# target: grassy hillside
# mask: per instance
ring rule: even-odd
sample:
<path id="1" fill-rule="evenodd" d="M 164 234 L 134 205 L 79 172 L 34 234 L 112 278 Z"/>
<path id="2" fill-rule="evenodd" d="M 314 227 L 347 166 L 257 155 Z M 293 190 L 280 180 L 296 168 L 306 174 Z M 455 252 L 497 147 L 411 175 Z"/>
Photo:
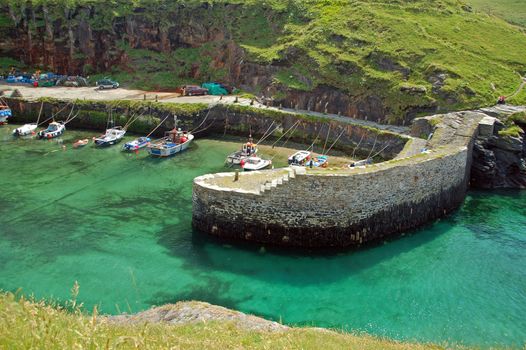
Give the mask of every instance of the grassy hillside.
<path id="1" fill-rule="evenodd" d="M 246 331 L 230 323 L 221 323 L 215 322 L 176 326 L 164 324 L 148 324 L 122 325 L 110 324 L 101 317 L 95 314 L 90 316 L 81 314 L 73 303 L 68 304 L 75 312 L 70 312 L 47 306 L 43 302 L 35 303 L 22 299 L 18 300 L 11 294 L 0 294 L 0 349 L 100 349 L 206 349 L 362 349 L 411 350 L 440 349 L 436 346 L 400 343 L 364 336 L 360 336 L 310 329 L 293 329 L 283 332 Z"/>
<path id="2" fill-rule="evenodd" d="M 88 22 L 93 30 L 118 36 L 114 50 L 108 50 L 108 55 L 125 51 L 127 64 L 113 66 L 111 71 L 98 73 L 113 75 L 134 87 L 153 89 L 168 89 L 184 83 L 233 79 L 222 55 L 226 45 L 232 41 L 244 50 L 244 57 L 237 60 L 241 64 L 254 63 L 266 68 L 271 76 L 270 82 L 249 87 L 250 92 L 257 94 L 264 92 L 279 100 L 286 100 L 292 93 L 305 94 L 326 87 L 338 90 L 351 97 L 351 103 L 358 105 L 365 100 L 369 106 L 380 103 L 387 106 L 386 121 L 399 122 L 406 115 L 436 107 L 440 110 L 456 110 L 494 104 L 499 95 L 511 95 L 520 84 L 520 75 L 526 75 L 526 34 L 505 21 L 471 9 L 459 0 L 238 0 L 209 0 L 205 2 L 196 0 L 111 0 L 33 0 L 37 17 L 34 21 L 28 16 L 29 29 L 33 24 L 37 33 L 43 34 L 40 5 L 44 4 L 51 19 L 66 33 L 69 26 L 77 27 L 82 21 Z M 168 53 L 147 47 L 147 40 L 158 40 L 160 33 L 172 33 L 182 28 L 184 34 L 199 38 L 203 31 L 213 29 L 226 35 L 216 35 L 208 42 L 173 45 Z M 122 23 L 129 18 L 137 22 L 148 22 L 148 35 L 137 43 L 115 29 L 116 23 Z M 500 0 L 510 14 L 519 14 L 522 0 Z M 23 13 L 24 4 L 13 0 L 0 0 L 0 4 L 10 4 L 13 13 Z M 520 104 L 526 103 L 526 93 L 521 93 L 510 102 Z M 97 69 L 91 64 L 84 64 L 84 73 L 93 75 Z M 0 22 L 5 29 L 10 19 L 4 15 Z M 89 8 L 93 16 L 87 17 L 80 9 Z M 245 74 L 241 78 L 245 83 L 252 80 Z M 55 38 L 56 43 L 67 42 L 65 38 Z M 471 0 L 483 7 L 484 0 Z M 80 53 L 75 57 L 81 60 L 86 58 Z"/>
<path id="3" fill-rule="evenodd" d="M 476 9 L 487 13 L 492 15 L 499 16 L 503 18 L 512 23 L 520 25 L 526 27 L 526 1 L 522 0 L 468 0 L 466 1 Z"/>

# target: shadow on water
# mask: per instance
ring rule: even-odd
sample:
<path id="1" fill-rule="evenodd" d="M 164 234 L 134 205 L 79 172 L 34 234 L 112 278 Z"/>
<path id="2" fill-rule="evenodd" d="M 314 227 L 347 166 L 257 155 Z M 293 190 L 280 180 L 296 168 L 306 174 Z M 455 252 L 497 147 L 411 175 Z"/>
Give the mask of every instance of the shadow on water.
<path id="1" fill-rule="evenodd" d="M 236 286 L 234 283 L 226 282 L 210 276 L 200 276 L 201 283 L 187 286 L 183 292 L 173 294 L 166 292 L 156 292 L 146 303 L 153 306 L 157 306 L 167 304 L 174 304 L 180 301 L 190 301 L 195 300 L 207 302 L 214 305 L 218 305 L 232 309 L 239 309 L 238 305 L 251 299 L 251 296 L 243 298 L 229 298 L 228 295 L 232 295 L 231 288 Z"/>
<path id="2" fill-rule="evenodd" d="M 227 241 L 194 230 L 185 224 L 183 229 L 175 225 L 166 225 L 157 235 L 157 240 L 159 244 L 165 247 L 170 254 L 183 260 L 185 268 L 197 271 L 221 271 L 237 275 L 243 275 L 265 281 L 269 283 L 285 283 L 291 285 L 307 285 L 325 283 L 333 283 L 351 276 L 432 241 L 451 228 L 448 224 L 438 225 L 434 224 L 409 233 L 403 237 L 363 247 L 359 249 L 317 250 L 286 249 L 272 246 L 268 247 L 260 244 L 236 241 Z M 324 271 L 324 266 L 331 267 L 331 273 L 312 273 L 316 271 Z M 191 235 L 191 241 L 188 241 L 187 235 Z M 187 252 L 191 248 L 191 255 Z"/>

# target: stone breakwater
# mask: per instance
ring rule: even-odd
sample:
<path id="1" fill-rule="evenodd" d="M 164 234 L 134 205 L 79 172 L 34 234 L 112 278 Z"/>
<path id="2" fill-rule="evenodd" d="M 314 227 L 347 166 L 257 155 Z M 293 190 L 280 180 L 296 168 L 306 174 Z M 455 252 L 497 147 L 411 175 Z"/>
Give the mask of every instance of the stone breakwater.
<path id="1" fill-rule="evenodd" d="M 295 247 L 349 247 L 380 240 L 420 226 L 445 215 L 458 207 L 464 199 L 469 183 L 473 144 L 478 134 L 480 122 L 488 116 L 489 110 L 453 113 L 417 119 L 413 126 L 413 134 L 429 138 L 424 142 L 410 142 L 402 153 L 411 155 L 371 166 L 326 172 L 295 168 L 271 172 L 243 174 L 238 182 L 234 181 L 234 173 L 207 175 L 195 179 L 193 197 L 193 226 L 199 230 L 220 237 Z M 493 108 L 492 112 L 512 114 L 515 110 Z M 416 153 L 413 145 L 419 145 Z M 427 151 L 422 152 L 422 143 Z"/>

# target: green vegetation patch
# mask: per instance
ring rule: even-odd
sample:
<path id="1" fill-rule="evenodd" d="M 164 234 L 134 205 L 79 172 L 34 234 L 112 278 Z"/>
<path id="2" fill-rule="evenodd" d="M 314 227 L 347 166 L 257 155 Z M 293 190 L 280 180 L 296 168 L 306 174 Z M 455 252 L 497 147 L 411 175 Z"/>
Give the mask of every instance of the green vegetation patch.
<path id="1" fill-rule="evenodd" d="M 510 126 L 505 129 L 499 131 L 499 136 L 519 137 L 520 135 L 524 133 L 524 132 L 520 127 L 516 125 L 511 125 L 513 126 Z"/>
<path id="2" fill-rule="evenodd" d="M 160 324 L 112 324 L 98 314 L 95 308 L 91 314 L 84 314 L 74 298 L 63 307 L 50 306 L 43 302 L 38 302 L 15 297 L 12 293 L 0 294 L 0 348 L 11 349 L 75 349 L 172 349 L 176 348 L 189 349 L 230 349 L 234 348 L 253 349 L 362 349 L 410 350 L 441 349 L 437 346 L 421 344 L 402 343 L 375 338 L 367 335 L 356 335 L 306 328 L 295 328 L 282 332 L 258 331 L 244 329 L 231 322 L 200 322 L 193 324 L 178 325 Z"/>

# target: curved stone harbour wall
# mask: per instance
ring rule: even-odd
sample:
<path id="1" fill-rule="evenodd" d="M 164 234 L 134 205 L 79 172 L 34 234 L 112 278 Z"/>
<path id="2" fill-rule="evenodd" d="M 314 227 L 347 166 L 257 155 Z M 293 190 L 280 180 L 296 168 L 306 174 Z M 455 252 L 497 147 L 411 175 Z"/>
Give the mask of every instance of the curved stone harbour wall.
<path id="1" fill-rule="evenodd" d="M 342 247 L 362 244 L 414 228 L 444 215 L 462 203 L 467 188 L 468 160 L 468 147 L 460 147 L 441 151 L 422 159 L 407 158 L 385 163 L 372 169 L 359 169 L 348 174 L 294 174 L 284 183 L 263 192 L 259 191 L 253 192 L 210 185 L 210 177 L 197 178 L 194 183 L 193 208 L 193 224 L 197 229 L 220 237 L 238 239 L 289 246 L 306 247 Z M 256 177 L 260 174 L 247 174 Z"/>
<path id="2" fill-rule="evenodd" d="M 411 133 L 422 138 L 413 139 L 395 159 L 370 166 L 325 172 L 306 169 L 289 169 L 289 175 L 281 175 L 277 169 L 274 177 L 269 177 L 271 173 L 241 174 L 240 179 L 234 182 L 234 173 L 226 174 L 206 175 L 195 179 L 193 197 L 193 226 L 199 230 L 216 236 L 285 246 L 304 247 L 341 247 L 356 246 L 369 242 L 381 240 L 420 226 L 443 216 L 456 209 L 463 201 L 469 185 L 473 145 L 479 131 L 479 124 L 491 111 L 509 115 L 517 109 L 498 107 L 484 110 L 453 113 L 416 119 Z"/>

